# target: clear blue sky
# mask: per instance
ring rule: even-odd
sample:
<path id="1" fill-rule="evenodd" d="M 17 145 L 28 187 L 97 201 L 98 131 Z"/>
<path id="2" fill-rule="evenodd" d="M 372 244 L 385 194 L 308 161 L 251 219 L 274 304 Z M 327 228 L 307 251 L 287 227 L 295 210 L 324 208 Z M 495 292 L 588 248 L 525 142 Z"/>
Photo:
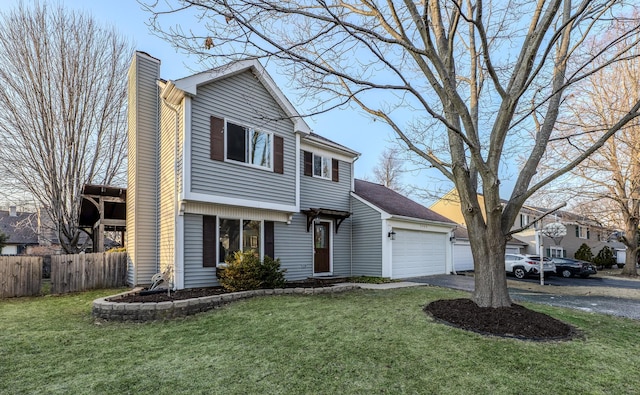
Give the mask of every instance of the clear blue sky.
<path id="1" fill-rule="evenodd" d="M 141 6 L 134 0 L 68 0 L 60 2 L 67 9 L 81 10 L 90 13 L 95 19 L 103 24 L 115 27 L 118 32 L 132 41 L 137 49 L 148 53 L 161 60 L 161 77 L 165 79 L 177 79 L 208 68 L 198 63 L 196 58 L 178 52 L 167 42 L 153 35 L 146 24 L 150 15 L 142 10 Z M 333 110 L 332 112 L 305 119 L 315 132 L 361 153 L 361 156 L 356 163 L 355 177 L 360 178 L 372 175 L 372 171 L 385 148 L 391 146 L 394 135 L 388 126 L 381 122 L 376 122 L 352 110 Z M 402 182 L 423 188 L 446 189 L 450 187 L 447 183 L 434 182 L 434 177 L 443 178 L 438 172 L 413 171 L 403 175 Z M 286 87 L 287 80 L 272 69 L 268 71 L 294 106 L 298 99 L 296 93 Z M 0 11 L 4 13 L 19 4 L 20 0 L 0 0 Z M 198 22 L 194 19 L 185 19 L 183 27 Z M 411 197 L 426 204 L 431 203 L 416 196 Z M 296 106 L 301 114 L 307 109 Z M 49 5 L 58 5 L 53 0 Z M 28 1 L 24 4 L 32 4 Z"/>

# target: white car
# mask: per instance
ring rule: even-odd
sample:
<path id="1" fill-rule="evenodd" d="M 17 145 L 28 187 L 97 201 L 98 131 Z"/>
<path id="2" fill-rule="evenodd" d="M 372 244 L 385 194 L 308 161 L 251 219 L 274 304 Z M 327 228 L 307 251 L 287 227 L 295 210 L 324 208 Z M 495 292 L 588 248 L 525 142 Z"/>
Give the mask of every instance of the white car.
<path id="1" fill-rule="evenodd" d="M 536 255 L 510 254 L 508 252 L 505 256 L 505 266 L 507 273 L 513 274 L 516 278 L 521 279 L 529 275 L 539 275 L 540 261 L 540 257 Z M 556 270 L 555 264 L 551 260 L 550 258 L 544 257 L 543 260 L 543 266 L 544 276 L 546 277 L 554 274 Z"/>

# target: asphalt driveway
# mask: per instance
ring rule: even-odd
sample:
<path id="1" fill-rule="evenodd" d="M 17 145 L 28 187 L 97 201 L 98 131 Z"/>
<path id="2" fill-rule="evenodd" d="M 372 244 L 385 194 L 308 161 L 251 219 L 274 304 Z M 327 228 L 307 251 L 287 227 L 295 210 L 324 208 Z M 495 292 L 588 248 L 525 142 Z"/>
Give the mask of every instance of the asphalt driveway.
<path id="1" fill-rule="evenodd" d="M 640 289 L 640 282 L 636 281 L 594 277 L 588 279 L 572 278 L 567 279 L 561 278 L 552 278 L 555 285 L 545 281 L 549 286 L 548 292 L 534 292 L 517 288 L 509 288 L 509 293 L 514 301 L 525 301 L 581 310 L 635 319 L 640 320 L 640 300 L 600 296 L 584 296 L 564 295 L 552 292 L 555 286 L 588 286 L 619 287 Z M 408 281 L 472 292 L 474 288 L 474 276 L 456 275 L 436 275 L 406 279 Z"/>

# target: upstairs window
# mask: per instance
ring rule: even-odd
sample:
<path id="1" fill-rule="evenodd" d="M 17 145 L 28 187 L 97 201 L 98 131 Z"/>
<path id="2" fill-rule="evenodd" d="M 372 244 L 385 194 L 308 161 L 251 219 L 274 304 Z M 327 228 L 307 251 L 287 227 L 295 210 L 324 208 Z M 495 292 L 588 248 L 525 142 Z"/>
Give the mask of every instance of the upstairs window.
<path id="1" fill-rule="evenodd" d="M 525 214 L 520 214 L 520 226 L 523 227 L 527 226 L 530 222 L 530 218 L 529 215 Z"/>
<path id="2" fill-rule="evenodd" d="M 271 168 L 272 164 L 272 134 L 260 131 L 227 122 L 227 139 L 226 144 L 227 152 L 226 159 L 246 163 L 265 168 Z"/>
<path id="3" fill-rule="evenodd" d="M 576 228 L 576 237 L 580 238 L 581 239 L 589 239 L 590 237 L 589 227 L 580 226 L 578 225 Z"/>
<path id="4" fill-rule="evenodd" d="M 304 167 L 304 175 L 330 180 L 334 182 L 339 182 L 339 161 L 335 158 L 313 153 L 308 151 L 303 151 Z"/>
<path id="5" fill-rule="evenodd" d="M 224 119 L 211 116 L 210 121 L 210 159 L 217 161 L 231 161 L 243 163 L 256 167 L 271 170 L 275 173 L 284 174 L 284 141 L 283 137 L 226 121 Z"/>
<path id="6" fill-rule="evenodd" d="M 321 156 L 313 154 L 313 176 L 327 179 L 331 179 L 332 174 L 331 169 L 331 158 Z"/>

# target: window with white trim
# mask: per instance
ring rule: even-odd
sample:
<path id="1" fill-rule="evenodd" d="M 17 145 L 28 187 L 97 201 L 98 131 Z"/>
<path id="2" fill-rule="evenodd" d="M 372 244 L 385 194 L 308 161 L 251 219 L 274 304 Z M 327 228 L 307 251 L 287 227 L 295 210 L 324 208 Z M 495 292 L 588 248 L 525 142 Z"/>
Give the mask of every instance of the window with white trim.
<path id="1" fill-rule="evenodd" d="M 562 247 L 558 246 L 550 246 L 548 252 L 549 257 L 553 258 L 557 257 L 560 258 L 564 257 L 564 250 Z"/>
<path id="2" fill-rule="evenodd" d="M 226 159 L 249 164 L 255 166 L 270 169 L 272 168 L 273 138 L 271 133 L 259 131 L 252 128 L 244 127 L 227 121 L 226 146 Z"/>
<path id="3" fill-rule="evenodd" d="M 332 179 L 332 162 L 331 158 L 323 156 L 318 155 L 314 153 L 313 156 L 313 176 L 322 178 L 327 179 Z"/>
<path id="4" fill-rule="evenodd" d="M 520 226 L 523 227 L 527 226 L 530 222 L 530 218 L 528 214 L 520 214 Z"/>
<path id="5" fill-rule="evenodd" d="M 223 263 L 237 251 L 253 251 L 259 257 L 261 257 L 262 247 L 262 221 L 250 220 L 230 219 L 220 218 L 218 231 L 219 243 L 219 262 Z"/>
<path id="6" fill-rule="evenodd" d="M 577 228 L 577 236 L 581 239 L 589 239 L 589 227 L 579 226 Z"/>

